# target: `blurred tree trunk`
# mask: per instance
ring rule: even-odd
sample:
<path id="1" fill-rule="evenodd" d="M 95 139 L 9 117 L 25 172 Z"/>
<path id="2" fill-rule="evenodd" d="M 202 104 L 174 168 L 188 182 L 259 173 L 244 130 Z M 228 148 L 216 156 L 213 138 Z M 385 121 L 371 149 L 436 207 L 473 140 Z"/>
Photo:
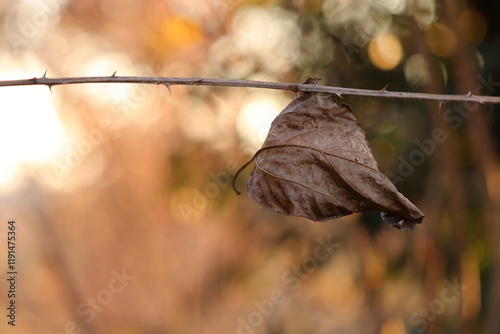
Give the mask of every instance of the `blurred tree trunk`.
<path id="1" fill-rule="evenodd" d="M 425 206 L 432 209 L 426 211 L 429 221 L 439 222 L 442 216 L 448 217 L 449 222 L 453 225 L 451 229 L 454 241 L 449 269 L 453 276 L 460 276 L 460 259 L 464 253 L 466 242 L 466 233 L 467 199 L 465 182 L 466 178 L 459 155 L 453 150 L 456 146 L 457 136 L 450 123 L 445 121 L 442 116 L 442 108 L 448 108 L 449 105 L 440 106 L 436 103 L 427 103 L 433 129 L 438 128 L 443 129 L 447 135 L 447 140 L 436 146 L 436 150 L 432 162 L 433 167 L 427 187 L 433 187 L 426 192 L 431 195 L 426 197 L 428 201 Z M 418 27 L 417 22 L 412 21 L 412 30 L 415 52 L 424 56 L 425 62 L 428 66 L 429 80 L 422 89 L 427 93 L 438 94 L 446 94 L 439 64 L 435 57 L 430 53 L 425 44 L 424 32 Z M 439 268 L 446 260 L 441 249 L 437 248 L 434 252 L 429 252 L 428 261 L 427 288 L 427 302 L 430 303 L 435 297 L 435 287 L 441 285 L 445 277 L 446 268 Z M 439 245 L 438 237 L 439 226 L 428 226 L 429 233 L 432 240 Z M 434 323 L 430 323 L 429 333 L 437 333 L 439 327 Z M 457 324 L 454 333 L 465 333 L 463 324 Z"/>
<path id="2" fill-rule="evenodd" d="M 473 150 L 478 167 L 477 181 L 482 183 L 482 193 L 484 209 L 485 230 L 489 236 L 489 244 L 490 255 L 492 259 L 490 277 L 491 286 L 487 287 L 489 297 L 484 329 L 484 333 L 500 333 L 500 319 L 497 314 L 500 307 L 500 260 L 498 252 L 498 247 L 500 240 L 500 204 L 497 199 L 488 192 L 488 187 L 493 187 L 493 179 L 496 175 L 499 164 L 495 153 L 492 136 L 491 136 L 486 117 L 485 106 L 477 105 L 475 110 L 471 112 L 466 124 L 467 137 Z M 470 91 L 477 94 L 492 93 L 492 87 L 487 87 L 478 80 L 480 76 L 474 65 L 469 49 L 459 34 L 457 51 L 451 61 L 456 79 L 458 93 L 465 94 Z M 447 0 L 441 0 L 440 4 L 443 9 L 443 17 L 446 23 L 455 31 L 459 32 L 459 16 L 461 9 L 455 1 Z M 481 92 L 477 92 L 478 87 L 481 87 Z"/>

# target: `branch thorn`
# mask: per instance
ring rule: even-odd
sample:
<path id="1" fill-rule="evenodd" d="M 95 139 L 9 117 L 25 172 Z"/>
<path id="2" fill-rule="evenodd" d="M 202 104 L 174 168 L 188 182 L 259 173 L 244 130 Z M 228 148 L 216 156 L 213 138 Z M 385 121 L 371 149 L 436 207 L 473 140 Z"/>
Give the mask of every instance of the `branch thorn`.
<path id="1" fill-rule="evenodd" d="M 387 92 L 387 87 L 388 89 L 389 84 L 385 84 L 387 85 L 383 87 L 380 91 L 380 92 L 384 92 L 382 93 Z"/>
<path id="2" fill-rule="evenodd" d="M 167 88 L 170 94 L 170 97 L 172 95 L 170 86 L 172 86 L 168 84 L 164 84 Z"/>
<path id="3" fill-rule="evenodd" d="M 49 69 L 46 69 L 43 76 L 41 77 L 43 78 L 47 78 L 47 75 L 46 77 L 48 70 Z"/>
<path id="4" fill-rule="evenodd" d="M 114 71 L 114 72 L 111 76 L 111 77 L 115 77 L 117 72 L 118 71 Z"/>

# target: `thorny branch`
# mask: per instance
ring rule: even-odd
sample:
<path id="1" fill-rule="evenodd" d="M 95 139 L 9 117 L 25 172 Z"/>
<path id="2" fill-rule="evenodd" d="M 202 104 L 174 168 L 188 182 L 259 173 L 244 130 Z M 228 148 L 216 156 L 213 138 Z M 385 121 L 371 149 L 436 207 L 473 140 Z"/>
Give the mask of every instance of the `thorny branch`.
<path id="1" fill-rule="evenodd" d="M 116 72 L 110 76 L 86 77 L 48 78 L 45 73 L 42 77 L 18 80 L 8 80 L 0 81 L 0 87 L 11 86 L 44 85 L 50 88 L 57 85 L 97 83 L 126 83 L 149 84 L 162 84 L 169 88 L 174 85 L 195 85 L 260 88 L 282 90 L 287 90 L 295 92 L 310 92 L 334 94 L 340 97 L 344 96 L 358 96 L 393 99 L 402 99 L 428 101 L 432 101 L 441 103 L 450 102 L 471 102 L 483 104 L 500 104 L 500 97 L 477 95 L 473 92 L 463 95 L 447 95 L 388 91 L 385 86 L 382 90 L 370 90 L 306 84 L 288 83 L 282 83 L 248 80 L 201 78 L 154 77 L 115 76 Z"/>

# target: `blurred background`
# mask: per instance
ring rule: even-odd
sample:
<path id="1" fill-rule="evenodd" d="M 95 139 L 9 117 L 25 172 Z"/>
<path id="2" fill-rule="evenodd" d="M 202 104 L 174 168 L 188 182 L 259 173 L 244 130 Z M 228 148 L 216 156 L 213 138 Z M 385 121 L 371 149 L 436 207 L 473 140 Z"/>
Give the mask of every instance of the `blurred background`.
<path id="1" fill-rule="evenodd" d="M 353 97 L 345 98 L 365 131 L 381 171 L 427 216 L 415 231 L 401 231 L 382 223 L 379 214 L 357 214 L 320 224 L 263 210 L 246 195 L 236 196 L 229 183 L 235 172 L 261 146 L 273 118 L 296 96 L 291 92 L 259 89 L 173 86 L 170 93 L 164 85 L 88 84 L 52 87 L 0 87 L 0 269 L 0 331 L 7 333 L 344 333 L 500 333 L 500 123 L 497 105 L 445 104 Z M 44 75 L 51 77 L 118 75 L 227 78 L 299 83 L 312 76 L 321 78 L 320 84 L 346 87 L 400 91 L 457 94 L 499 95 L 500 3 L 494 1 L 410 0 L 210 0 L 0 0 L 0 80 L 24 79 Z M 17 327 L 7 325 L 7 236 L 9 219 L 17 221 Z M 243 190 L 253 166 L 249 166 L 235 184 Z"/>

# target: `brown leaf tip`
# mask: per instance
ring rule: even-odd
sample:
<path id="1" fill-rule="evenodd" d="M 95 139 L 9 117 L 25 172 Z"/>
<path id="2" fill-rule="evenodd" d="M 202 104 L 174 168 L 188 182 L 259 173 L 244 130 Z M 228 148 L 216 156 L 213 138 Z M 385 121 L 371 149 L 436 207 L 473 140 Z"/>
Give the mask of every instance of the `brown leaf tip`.
<path id="1" fill-rule="evenodd" d="M 401 216 L 386 212 L 381 212 L 381 216 L 383 220 L 392 226 L 398 229 L 403 231 L 408 229 L 411 230 L 415 230 L 415 225 L 421 223 L 424 217 L 423 215 L 422 217 L 415 219 Z"/>

